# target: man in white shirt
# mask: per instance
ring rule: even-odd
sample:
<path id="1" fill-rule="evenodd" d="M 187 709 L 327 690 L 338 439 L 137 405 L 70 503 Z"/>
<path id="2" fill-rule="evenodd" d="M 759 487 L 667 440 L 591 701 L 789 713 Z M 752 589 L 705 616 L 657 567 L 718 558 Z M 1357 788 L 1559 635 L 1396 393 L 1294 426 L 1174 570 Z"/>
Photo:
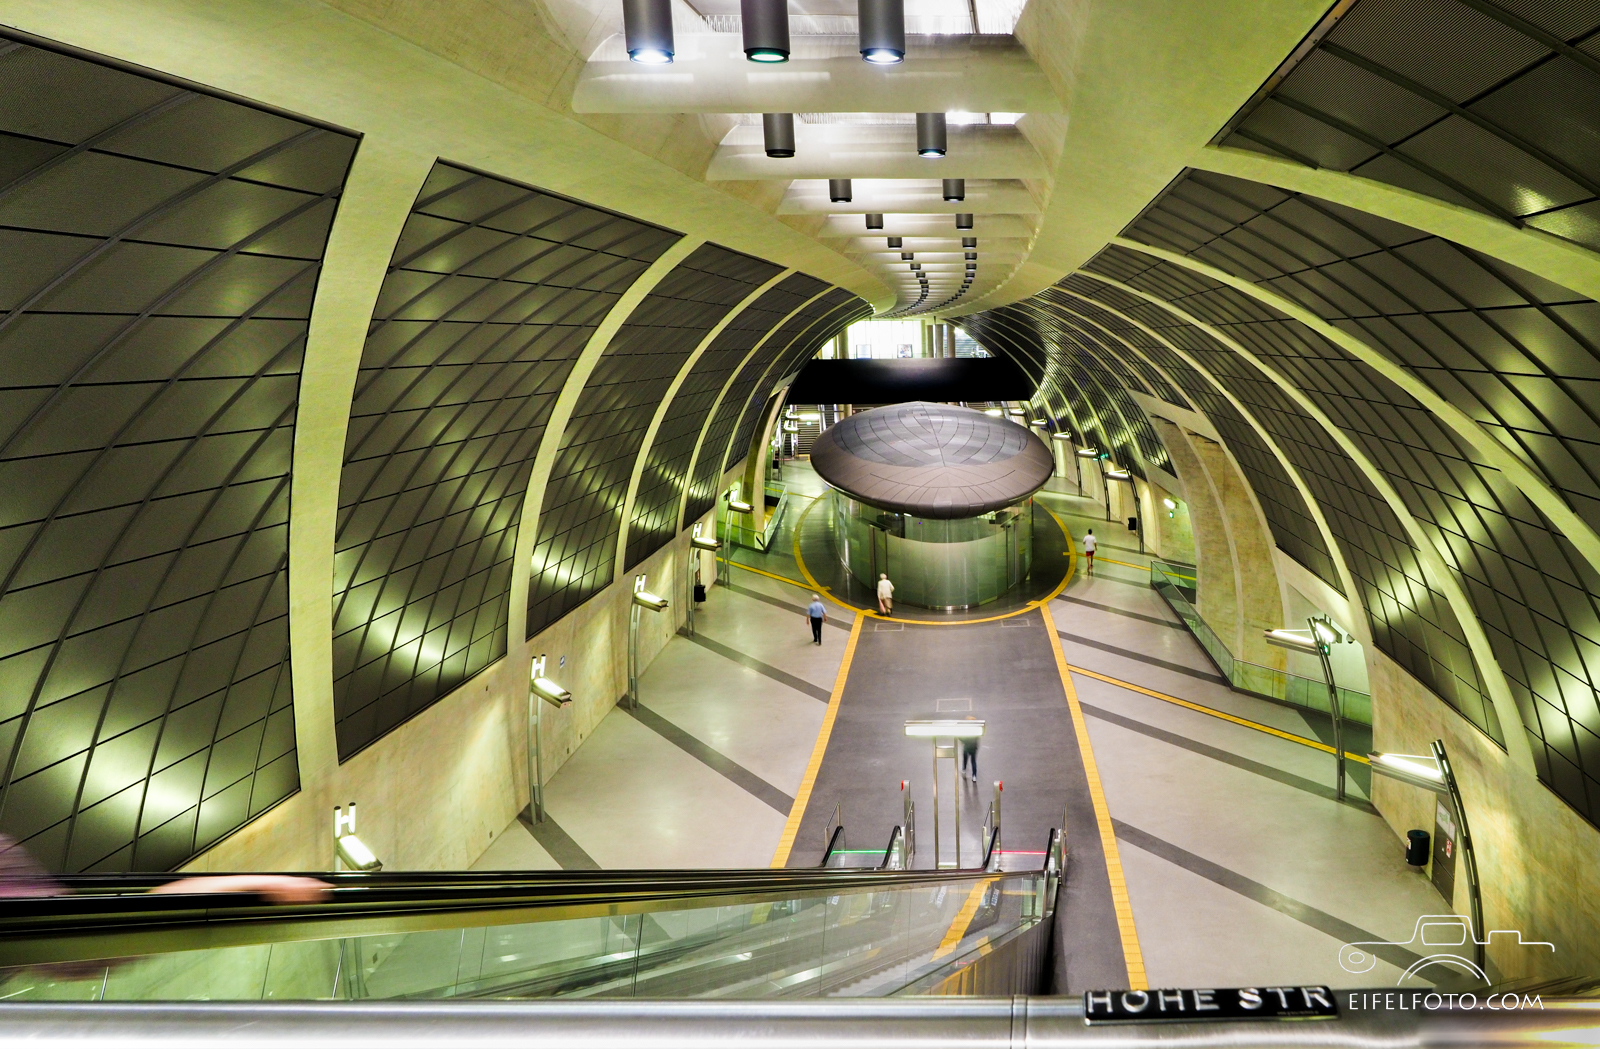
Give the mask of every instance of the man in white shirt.
<path id="1" fill-rule="evenodd" d="M 1092 571 L 1094 563 L 1094 558 L 1097 547 L 1097 540 L 1091 528 L 1087 533 L 1082 542 L 1082 546 L 1086 559 L 1088 570 Z"/>
<path id="2" fill-rule="evenodd" d="M 877 596 L 881 615 L 888 615 L 892 613 L 892 605 L 894 586 L 885 574 L 880 574 L 880 578 L 877 584 Z"/>

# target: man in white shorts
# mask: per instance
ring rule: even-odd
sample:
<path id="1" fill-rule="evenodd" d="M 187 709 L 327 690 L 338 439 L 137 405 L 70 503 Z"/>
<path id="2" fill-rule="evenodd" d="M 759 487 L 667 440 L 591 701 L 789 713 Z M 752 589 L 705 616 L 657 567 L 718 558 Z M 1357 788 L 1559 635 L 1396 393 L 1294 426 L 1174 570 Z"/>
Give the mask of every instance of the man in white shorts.
<path id="1" fill-rule="evenodd" d="M 892 613 L 892 606 L 894 587 L 893 583 L 889 580 L 886 574 L 880 574 L 880 578 L 877 584 L 877 596 L 881 615 L 888 615 Z"/>

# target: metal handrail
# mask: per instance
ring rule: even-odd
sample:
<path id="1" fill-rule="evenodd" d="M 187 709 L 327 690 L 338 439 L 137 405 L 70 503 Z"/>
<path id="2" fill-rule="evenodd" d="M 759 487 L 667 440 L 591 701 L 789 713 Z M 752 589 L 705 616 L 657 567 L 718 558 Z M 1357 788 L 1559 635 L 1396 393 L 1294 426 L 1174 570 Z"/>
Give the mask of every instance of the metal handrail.
<path id="1" fill-rule="evenodd" d="M 821 867 L 827 867 L 831 858 L 836 852 L 845 848 L 846 844 L 844 827 L 842 823 L 834 826 L 823 853 Z"/>
<path id="2" fill-rule="evenodd" d="M 901 870 L 906 869 L 901 857 L 901 852 L 904 842 L 904 827 L 897 824 L 892 830 L 888 844 L 884 852 L 883 858 L 877 869 L 882 870 Z"/>
<path id="3" fill-rule="evenodd" d="M 459 927 L 463 915 L 492 916 L 498 923 L 631 914 L 696 905 L 776 902 L 801 893 L 838 894 L 946 884 L 985 874 L 983 870 L 898 871 L 867 868 L 764 868 L 748 870 L 520 871 L 509 872 L 312 874 L 334 886 L 325 903 L 270 905 L 254 894 L 148 894 L 150 888 L 175 880 L 173 875 L 92 875 L 61 878 L 68 895 L 0 900 L 0 966 L 83 960 L 171 951 L 176 937 L 197 937 L 209 948 L 351 935 L 352 928 L 373 920 L 402 926 L 407 931 Z"/>
<path id="4" fill-rule="evenodd" d="M 871 1045 L 878 1049 L 922 1049 L 933 1044 L 961 1044 L 996 1049 L 1103 1047 L 1142 1049 L 1243 1045 L 1353 1049 L 1378 1045 L 1465 1048 L 1586 1043 L 1600 1022 L 1600 1004 L 1592 999 L 1544 999 L 1539 1011 L 1441 1005 L 1438 1009 L 1344 1007 L 1338 1017 L 1315 1021 L 1184 1021 L 1147 1025 L 1085 1025 L 1082 998 L 1008 996 L 956 999 L 927 997 L 766 1000 L 564 1000 L 407 1002 L 403 1001 L 220 1003 L 28 1003 L 0 1005 L 0 1041 L 45 1049 L 80 1049 L 85 1045 L 140 1049 L 181 1045 L 229 1045 L 247 1032 L 250 1046 L 490 1045 L 544 1049 L 625 1045 L 646 1049 L 816 1045 Z M 1342 1004 L 1399 993 L 1392 987 L 1376 992 L 1340 990 L 1336 999 Z"/>

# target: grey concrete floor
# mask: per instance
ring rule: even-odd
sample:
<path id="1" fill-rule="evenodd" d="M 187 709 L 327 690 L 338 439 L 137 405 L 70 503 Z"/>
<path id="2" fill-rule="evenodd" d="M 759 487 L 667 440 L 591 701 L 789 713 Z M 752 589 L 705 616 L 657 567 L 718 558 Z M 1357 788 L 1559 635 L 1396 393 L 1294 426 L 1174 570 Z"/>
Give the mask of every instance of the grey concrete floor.
<path id="1" fill-rule="evenodd" d="M 1332 759 L 1324 752 L 1161 699 L 1177 698 L 1298 736 L 1324 738 L 1325 718 L 1231 691 L 1149 584 L 1136 539 L 1065 485 L 1042 496 L 1078 538 L 1095 527 L 1103 559 L 1091 574 L 1080 572 L 1050 607 L 1096 757 L 1117 847 L 1147 979 L 1151 986 L 1227 986 L 1297 982 L 1369 987 L 1391 984 L 1414 955 L 1387 947 L 1375 971 L 1349 975 L 1338 966 L 1337 949 L 1350 940 L 1406 941 L 1418 916 L 1449 910 L 1429 883 L 1403 864 L 1401 843 L 1366 802 L 1367 778 L 1353 775 L 1348 800 L 1334 801 Z M 676 637 L 642 675 L 643 712 L 615 711 L 549 782 L 550 821 L 534 834 L 518 824 L 477 863 L 478 868 L 762 866 L 771 863 L 834 689 L 853 614 L 835 605 L 822 647 L 812 645 L 801 611 L 809 596 L 790 551 L 794 513 L 769 554 L 739 550 L 729 586 L 714 587 L 698 618 L 699 638 Z M 1087 824 L 1094 820 L 1051 644 L 1038 612 L 1013 620 L 946 628 L 867 621 L 790 863 L 816 863 L 827 818 L 841 805 L 851 847 L 881 849 L 901 812 L 900 780 L 911 780 L 925 865 L 931 865 L 931 755 L 928 743 L 903 736 L 904 718 L 966 703 L 991 726 L 980 754 L 981 784 L 962 786 L 964 851 L 972 847 L 995 780 L 1005 781 L 1005 846 L 1020 853 L 1040 849 L 1048 828 L 1066 823 L 1073 852 L 1063 924 L 1072 990 L 1125 983 L 1121 943 L 1108 909 L 1108 862 Z M 821 487 L 804 464 L 789 464 L 785 480 L 812 495 Z M 945 773 L 941 822 L 949 843 L 953 784 Z"/>

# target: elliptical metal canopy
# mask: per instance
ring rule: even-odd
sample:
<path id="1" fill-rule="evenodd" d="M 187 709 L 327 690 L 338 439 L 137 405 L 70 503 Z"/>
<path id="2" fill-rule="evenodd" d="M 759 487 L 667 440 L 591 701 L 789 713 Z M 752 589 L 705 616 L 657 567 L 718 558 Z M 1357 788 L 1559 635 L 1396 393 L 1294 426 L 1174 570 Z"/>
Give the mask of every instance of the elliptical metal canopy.
<path id="1" fill-rule="evenodd" d="M 1039 489 L 1050 478 L 1054 464 L 1049 448 L 1027 428 L 973 409 L 916 401 L 866 411 L 847 417 L 824 432 L 812 448 L 811 463 L 821 477 L 831 485 L 870 505 L 927 519 L 952 519 L 973 517 L 1017 503 Z"/>

